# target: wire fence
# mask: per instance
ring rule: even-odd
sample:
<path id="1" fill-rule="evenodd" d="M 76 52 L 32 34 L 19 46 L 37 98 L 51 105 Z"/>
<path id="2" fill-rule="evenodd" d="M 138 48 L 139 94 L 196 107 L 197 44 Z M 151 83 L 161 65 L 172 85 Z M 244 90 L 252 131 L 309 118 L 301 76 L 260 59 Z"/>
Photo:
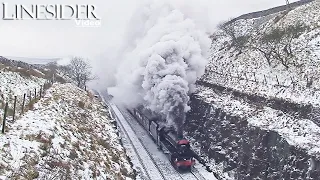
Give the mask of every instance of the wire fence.
<path id="1" fill-rule="evenodd" d="M 22 115 L 27 111 L 33 109 L 33 105 L 38 101 L 44 96 L 45 90 L 49 89 L 52 85 L 54 81 L 52 80 L 48 80 L 48 81 L 39 87 L 37 88 L 31 89 L 27 92 L 22 95 L 18 96 L 14 96 L 6 100 L 0 101 L 0 113 L 3 117 L 0 117 L 1 127 L 1 132 L 4 134 L 6 130 L 6 123 L 13 123 L 16 119 L 18 117 Z"/>
<path id="2" fill-rule="evenodd" d="M 219 71 L 213 68 L 210 71 L 211 76 L 205 77 L 201 80 L 207 80 L 207 81 L 213 78 L 216 80 L 218 79 L 222 81 L 223 83 L 234 82 L 238 82 L 243 81 L 261 85 L 266 85 L 276 87 L 286 88 L 290 88 L 294 89 L 299 88 L 308 89 L 314 91 L 320 91 L 320 85 L 319 87 L 320 82 L 319 79 L 308 77 L 306 76 L 303 81 L 299 78 L 292 76 L 281 76 L 269 74 L 269 75 L 259 73 L 255 72 L 236 72 L 222 71 L 224 70 Z"/>
<path id="3" fill-rule="evenodd" d="M 206 76 L 202 76 L 201 81 L 206 83 L 219 85 L 221 86 L 230 88 L 234 90 L 253 95 L 256 95 L 264 97 L 280 99 L 298 104 L 305 105 L 312 105 L 313 108 L 320 107 L 320 79 L 315 76 L 312 76 L 312 74 L 304 73 L 306 75 L 296 77 L 288 73 L 287 75 L 279 74 L 280 75 L 272 74 L 265 74 L 258 72 L 237 72 L 236 68 L 232 69 L 232 71 L 226 68 L 217 70 L 213 68 L 207 69 Z"/>

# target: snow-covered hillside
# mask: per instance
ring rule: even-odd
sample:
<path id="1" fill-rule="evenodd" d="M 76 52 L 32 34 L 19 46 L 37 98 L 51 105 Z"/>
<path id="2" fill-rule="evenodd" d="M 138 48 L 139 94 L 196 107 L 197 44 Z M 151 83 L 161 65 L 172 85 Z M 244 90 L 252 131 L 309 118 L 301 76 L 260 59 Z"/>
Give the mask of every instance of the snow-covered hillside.
<path id="1" fill-rule="evenodd" d="M 5 135 L 0 134 L 0 179 L 54 179 L 55 177 L 61 179 L 93 179 L 97 178 L 102 179 L 129 179 L 133 178 L 133 171 L 126 155 L 106 110 L 100 102 L 87 92 L 82 90 L 71 84 L 54 84 L 51 88 L 47 90 L 45 96 L 39 102 L 34 105 L 34 109 L 27 112 L 19 119 L 15 122 L 8 125 L 8 131 Z"/>
<path id="2" fill-rule="evenodd" d="M 212 169 L 224 179 L 275 179 L 319 179 L 320 150 L 319 137 L 320 132 L 319 121 L 320 116 L 316 117 L 320 102 L 320 1 L 315 1 L 289 10 L 253 19 L 242 19 L 225 23 L 211 36 L 212 40 L 211 53 L 205 75 L 198 81 L 197 92 L 191 96 L 191 103 L 192 108 L 187 117 L 186 135 L 190 138 L 195 149 L 210 164 Z M 268 10 L 259 14 L 267 14 Z"/>
<path id="3" fill-rule="evenodd" d="M 20 74 L 16 72 L 8 71 L 4 72 L 0 72 L 0 92 L 3 96 L 3 101 L 7 101 L 15 96 L 23 96 L 24 93 L 29 93 L 29 91 L 34 91 L 35 88 L 39 89 L 42 85 L 48 81 L 47 79 L 35 77 L 36 76 L 25 77 Z"/>
<path id="4" fill-rule="evenodd" d="M 35 90 L 39 97 L 40 88 L 42 90 L 44 86 L 49 80 L 45 78 L 44 74 L 38 70 L 34 69 L 28 69 L 12 66 L 4 65 L 0 63 L 0 119 L 4 118 L 3 117 L 5 103 L 8 103 L 9 111 L 13 111 L 15 95 L 17 97 L 16 108 L 16 117 L 21 113 L 24 95 L 26 93 L 25 102 L 25 106 L 29 105 L 30 100 L 34 100 Z M 11 112 L 9 117 L 6 118 L 11 119 Z M 30 99 L 30 92 L 32 97 Z"/>
<path id="5" fill-rule="evenodd" d="M 227 26 L 226 30 L 222 30 L 218 31 L 212 36 L 213 40 L 211 51 L 210 63 L 207 67 L 207 73 L 204 77 L 204 81 L 219 84 L 226 87 L 230 87 L 251 94 L 257 94 L 262 96 L 279 98 L 298 103 L 309 104 L 316 106 L 320 106 L 320 12 L 320 1 L 315 1 L 310 3 L 289 11 L 285 11 L 264 17 L 253 19 L 239 20 Z M 283 38 L 280 34 L 284 32 Z M 292 34 L 292 38 L 287 36 Z"/>

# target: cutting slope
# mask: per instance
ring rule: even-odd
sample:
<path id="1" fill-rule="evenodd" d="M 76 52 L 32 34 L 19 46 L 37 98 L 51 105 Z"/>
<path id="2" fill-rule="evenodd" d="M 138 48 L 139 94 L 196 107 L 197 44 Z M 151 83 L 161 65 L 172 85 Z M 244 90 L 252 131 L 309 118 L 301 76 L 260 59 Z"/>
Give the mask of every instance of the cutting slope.
<path id="1" fill-rule="evenodd" d="M 34 109 L 27 112 L 13 124 L 8 124 L 8 132 L 4 135 L 0 135 L 0 151 L 1 155 L 0 164 L 0 179 L 7 177 L 8 179 L 21 178 L 25 179 L 36 178 L 42 179 L 58 177 L 64 179 L 76 179 L 80 178 L 87 179 L 101 178 L 108 179 L 120 179 L 133 178 L 133 172 L 123 148 L 108 115 L 107 111 L 97 99 L 95 99 L 86 92 L 71 84 L 54 84 L 46 93 L 44 98 L 34 105 Z"/>

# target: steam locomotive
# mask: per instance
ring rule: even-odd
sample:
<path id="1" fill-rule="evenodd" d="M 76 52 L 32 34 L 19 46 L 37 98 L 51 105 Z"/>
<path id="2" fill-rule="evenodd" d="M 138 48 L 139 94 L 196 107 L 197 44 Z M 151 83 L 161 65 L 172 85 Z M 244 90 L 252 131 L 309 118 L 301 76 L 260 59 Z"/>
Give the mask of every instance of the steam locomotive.
<path id="1" fill-rule="evenodd" d="M 177 133 L 173 127 L 167 127 L 163 125 L 160 125 L 159 120 L 160 117 L 155 115 L 148 110 L 141 106 L 134 109 L 127 109 L 137 120 L 149 133 L 152 138 L 157 145 L 166 155 L 170 161 L 173 166 L 178 170 L 183 170 L 190 171 L 195 163 L 195 158 L 197 155 L 192 151 L 190 147 L 190 143 L 187 139 L 183 138 L 178 138 Z"/>

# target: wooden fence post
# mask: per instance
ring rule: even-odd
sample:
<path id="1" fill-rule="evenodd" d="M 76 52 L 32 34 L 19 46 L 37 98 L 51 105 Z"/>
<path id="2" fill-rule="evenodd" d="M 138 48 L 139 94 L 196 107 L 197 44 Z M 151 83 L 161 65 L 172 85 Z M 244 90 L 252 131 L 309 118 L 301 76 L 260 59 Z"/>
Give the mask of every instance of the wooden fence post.
<path id="1" fill-rule="evenodd" d="M 280 84 L 277 74 L 276 77 L 278 85 L 280 85 Z"/>
<path id="2" fill-rule="evenodd" d="M 264 75 L 265 84 L 268 84 L 266 76 Z"/>
<path id="3" fill-rule="evenodd" d="M 4 135 L 5 129 L 6 115 L 7 115 L 8 103 L 6 103 L 4 113 L 4 115 L 2 127 L 2 132 Z"/>
<path id="4" fill-rule="evenodd" d="M 23 101 L 22 106 L 21 114 L 23 114 L 24 110 L 25 102 L 26 97 L 26 93 L 24 93 Z"/>
<path id="5" fill-rule="evenodd" d="M 40 87 L 40 93 L 39 91 L 40 95 L 40 100 L 42 97 L 42 84 Z"/>
<path id="6" fill-rule="evenodd" d="M 13 114 L 13 122 L 15 119 L 16 105 L 17 97 L 17 96 L 14 97 L 14 101 Z"/>

